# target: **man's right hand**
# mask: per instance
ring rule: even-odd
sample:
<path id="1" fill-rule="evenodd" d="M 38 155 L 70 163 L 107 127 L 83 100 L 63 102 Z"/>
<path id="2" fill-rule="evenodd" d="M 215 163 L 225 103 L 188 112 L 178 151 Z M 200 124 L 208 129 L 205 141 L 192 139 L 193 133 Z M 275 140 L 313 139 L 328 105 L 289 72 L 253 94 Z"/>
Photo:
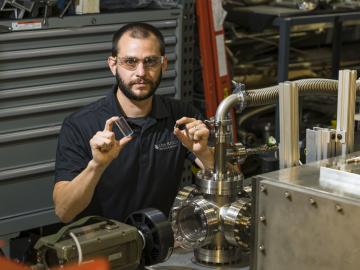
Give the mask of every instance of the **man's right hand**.
<path id="1" fill-rule="evenodd" d="M 114 116 L 107 120 L 103 131 L 99 131 L 94 135 L 90 141 L 90 144 L 92 152 L 93 159 L 92 160 L 95 166 L 97 166 L 106 168 L 111 162 L 113 160 L 117 157 L 123 148 L 133 137 L 124 137 L 118 141 L 115 139 L 115 135 L 113 131 L 113 123 L 120 117 Z"/>

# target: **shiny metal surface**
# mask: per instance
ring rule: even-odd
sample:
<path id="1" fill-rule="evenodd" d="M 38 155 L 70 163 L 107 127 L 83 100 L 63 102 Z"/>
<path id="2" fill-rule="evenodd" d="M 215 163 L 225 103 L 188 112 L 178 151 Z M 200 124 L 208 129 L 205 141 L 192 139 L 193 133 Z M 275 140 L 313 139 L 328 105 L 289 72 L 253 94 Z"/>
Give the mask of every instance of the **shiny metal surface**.
<path id="1" fill-rule="evenodd" d="M 194 198 L 196 196 L 201 194 L 196 186 L 185 186 L 179 191 L 175 199 L 173 206 L 173 208 L 177 208 L 181 206 L 190 199 Z"/>
<path id="2" fill-rule="evenodd" d="M 174 250 L 172 255 L 168 261 L 158 264 L 151 266 L 145 267 L 145 269 L 152 270 L 207 270 L 211 269 L 222 270 L 249 270 L 249 268 L 246 264 L 249 262 L 245 261 L 242 263 L 231 265 L 220 265 L 216 266 L 214 265 L 209 267 L 209 265 L 204 265 L 196 262 L 192 251 L 180 249 L 178 248 Z"/>
<path id="3" fill-rule="evenodd" d="M 339 72 L 339 88 L 338 95 L 337 118 L 337 125 L 336 129 L 338 134 L 341 145 L 341 152 L 343 156 L 353 151 L 354 149 L 354 120 L 355 110 L 356 96 L 357 86 L 356 84 L 357 74 L 356 70 L 343 70 Z"/>
<path id="4" fill-rule="evenodd" d="M 216 139 L 214 156 L 216 161 L 214 165 L 214 172 L 217 176 L 217 181 L 222 181 L 224 176 L 226 172 L 226 146 L 230 140 L 231 128 L 230 130 L 231 123 L 228 119 L 224 119 L 224 120 L 220 122 L 216 122 L 215 127 L 216 125 L 215 136 Z"/>
<path id="5" fill-rule="evenodd" d="M 251 204 L 250 199 L 245 198 L 241 198 L 230 205 L 226 210 L 222 216 L 223 220 L 224 235 L 227 241 L 231 244 L 235 246 L 239 246 L 244 251 L 249 251 L 250 236 L 251 216 Z"/>
<path id="6" fill-rule="evenodd" d="M 240 92 L 238 92 L 238 93 L 230 95 L 223 100 L 219 105 L 216 112 L 215 118 L 216 122 L 221 122 L 225 120 L 226 120 L 227 113 L 228 113 L 231 108 L 238 104 L 243 104 L 245 103 L 245 99 L 243 94 Z"/>
<path id="7" fill-rule="evenodd" d="M 226 152 L 225 148 L 226 142 L 225 135 L 226 137 L 226 125 L 227 115 L 231 108 L 240 103 L 244 104 L 245 100 L 244 99 L 244 95 L 237 93 L 238 94 L 233 94 L 225 98 L 220 104 L 217 109 L 215 117 L 216 125 L 217 125 L 216 136 L 217 138 L 215 146 L 215 159 L 216 161 L 214 165 L 215 169 L 215 173 L 219 175 L 218 181 L 222 181 L 222 177 L 226 172 Z"/>
<path id="8" fill-rule="evenodd" d="M 200 191 L 205 194 L 214 195 L 227 196 L 231 195 L 234 196 L 241 190 L 243 175 L 237 174 L 232 174 L 230 173 L 226 174 L 226 178 L 221 181 L 216 181 L 212 175 L 206 174 L 199 172 L 195 181 L 198 186 Z"/>
<path id="9" fill-rule="evenodd" d="M 269 270 L 337 270 L 341 269 L 352 270 L 358 270 L 360 263 L 359 250 L 360 236 L 358 229 L 360 222 L 360 195 L 358 190 L 351 190 L 344 191 L 341 187 L 349 182 L 343 177 L 348 174 L 353 184 L 360 185 L 360 163 L 347 163 L 346 160 L 354 156 L 360 156 L 359 151 L 343 158 L 337 157 L 303 166 L 290 168 L 258 176 L 257 181 L 255 216 L 256 217 L 255 230 L 256 238 L 254 244 L 255 259 L 252 266 L 254 270 L 264 269 Z M 329 171 L 325 178 L 319 171 L 324 170 Z M 329 179 L 338 183 L 336 185 L 328 185 Z"/>
<path id="10" fill-rule="evenodd" d="M 262 179 L 271 179 L 271 181 L 277 182 L 280 184 L 284 184 L 294 186 L 299 186 L 308 189 L 320 192 L 327 193 L 341 197 L 347 196 L 345 197 L 356 199 L 360 199 L 360 195 L 353 193 L 345 192 L 341 191 L 337 188 L 333 188 L 321 185 L 320 180 L 320 166 L 332 168 L 356 174 L 360 174 L 360 167 L 358 163 L 347 163 L 346 160 L 350 158 L 360 156 L 360 152 L 354 152 L 344 157 L 336 157 L 320 161 L 315 162 L 305 165 L 298 167 L 294 167 L 272 172 L 261 175 Z"/>
<path id="11" fill-rule="evenodd" d="M 279 159 L 279 164 L 280 168 L 286 168 L 298 165 L 300 156 L 299 149 L 299 92 L 296 83 L 292 82 L 285 82 L 279 84 L 279 114 L 280 136 Z"/>
<path id="12" fill-rule="evenodd" d="M 313 130 L 309 129 L 306 130 L 306 163 L 308 163 L 333 157 L 341 154 L 341 152 L 337 153 L 336 148 L 337 138 L 335 129 L 324 128 L 318 127 L 314 127 Z"/>
<path id="13" fill-rule="evenodd" d="M 176 217 L 172 219 L 172 226 L 175 234 L 175 238 L 178 243 L 184 248 L 196 248 L 205 245 L 209 244 L 213 239 L 218 229 L 220 221 L 218 215 L 218 210 L 216 206 L 203 199 L 197 199 L 184 204 L 177 210 Z"/>
<path id="14" fill-rule="evenodd" d="M 175 239 L 179 242 L 183 238 L 179 232 L 179 227 L 177 223 L 179 222 L 178 216 L 179 210 L 183 208 L 185 206 L 190 203 L 190 199 L 196 198 L 194 197 L 200 194 L 196 186 L 184 186 L 178 193 L 175 199 L 170 215 L 171 224 Z"/>
<path id="15" fill-rule="evenodd" d="M 224 249 L 214 249 L 205 247 L 196 249 L 194 251 L 195 258 L 200 262 L 202 262 L 208 265 L 211 264 L 217 265 L 222 264 L 222 265 L 231 264 L 235 264 L 242 260 L 243 256 L 243 254 L 240 249 L 241 248 L 231 246 Z"/>

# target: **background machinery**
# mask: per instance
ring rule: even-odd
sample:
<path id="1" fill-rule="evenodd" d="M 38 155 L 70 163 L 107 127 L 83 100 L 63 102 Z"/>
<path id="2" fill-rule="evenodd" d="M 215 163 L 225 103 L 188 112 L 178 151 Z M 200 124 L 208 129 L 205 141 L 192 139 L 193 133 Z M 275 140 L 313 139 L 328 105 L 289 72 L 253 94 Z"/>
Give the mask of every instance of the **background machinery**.
<path id="1" fill-rule="evenodd" d="M 183 188 L 178 194 L 171 215 L 175 238 L 183 247 L 193 249 L 196 261 L 209 265 L 233 264 L 246 261 L 250 251 L 257 253 L 256 248 L 262 248 L 254 239 L 259 236 L 251 229 L 260 222 L 265 222 L 261 212 L 254 212 L 258 199 L 260 184 L 251 192 L 252 189 L 243 185 L 243 177 L 241 173 L 228 164 L 235 160 L 237 164 L 251 154 L 277 150 L 277 145 L 265 145 L 256 149 L 247 149 L 239 143 L 235 144 L 231 142 L 231 130 L 227 116 L 231 108 L 240 104 L 239 112 L 246 106 L 268 105 L 275 102 L 277 97 L 280 96 L 280 133 L 279 160 L 282 168 L 299 165 L 300 155 L 300 147 L 298 143 L 298 121 L 299 113 L 294 103 L 299 95 L 317 94 L 324 95 L 338 95 L 339 104 L 348 104 L 339 107 L 338 128 L 335 133 L 334 143 L 337 151 L 332 152 L 328 151 L 328 157 L 341 154 L 345 157 L 353 148 L 353 124 L 353 114 L 348 113 L 355 104 L 354 98 L 346 99 L 356 93 L 359 86 L 356 82 L 356 71 L 342 71 L 339 76 L 341 80 L 313 79 L 282 83 L 278 86 L 254 90 L 242 91 L 233 94 L 223 100 L 217 110 L 214 122 L 215 146 L 215 167 L 213 171 L 199 171 L 196 176 L 196 185 Z M 328 145 L 319 142 L 318 148 L 321 153 Z M 287 174 L 290 180 L 292 175 Z M 270 214 L 276 214 L 275 210 Z M 272 231 L 274 238 L 276 233 Z M 281 170 L 277 173 L 282 175 Z M 279 269 L 275 267 L 271 269 Z"/>

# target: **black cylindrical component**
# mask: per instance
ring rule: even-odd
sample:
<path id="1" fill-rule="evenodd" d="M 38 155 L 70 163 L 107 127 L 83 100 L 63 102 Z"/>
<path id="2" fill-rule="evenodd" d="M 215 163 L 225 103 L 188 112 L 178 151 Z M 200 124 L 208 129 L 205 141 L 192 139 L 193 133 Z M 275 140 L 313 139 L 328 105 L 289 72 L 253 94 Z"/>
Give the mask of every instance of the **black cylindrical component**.
<path id="1" fill-rule="evenodd" d="M 168 259 L 172 253 L 174 244 L 174 238 L 172 229 L 170 223 L 166 217 L 161 211 L 150 208 L 145 209 L 134 212 L 128 216 L 125 222 L 130 225 L 136 227 L 143 235 L 145 239 L 145 246 L 142 255 L 142 264 L 147 265 L 152 265 L 164 261 Z"/>

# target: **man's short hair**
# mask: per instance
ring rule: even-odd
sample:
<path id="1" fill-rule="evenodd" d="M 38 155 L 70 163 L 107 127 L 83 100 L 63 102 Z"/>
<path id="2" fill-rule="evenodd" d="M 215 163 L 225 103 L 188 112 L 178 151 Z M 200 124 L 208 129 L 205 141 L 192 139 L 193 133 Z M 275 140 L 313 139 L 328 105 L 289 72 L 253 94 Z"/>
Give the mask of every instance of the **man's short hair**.
<path id="1" fill-rule="evenodd" d="M 129 23 L 122 27 L 114 33 L 112 43 L 112 56 L 117 56 L 118 52 L 118 42 L 120 39 L 124 34 L 129 32 L 131 37 L 133 38 L 137 38 L 141 39 L 148 38 L 152 34 L 155 36 L 159 43 L 160 48 L 160 52 L 162 56 L 165 54 L 165 45 L 164 38 L 162 34 L 158 29 L 151 25 L 146 23 L 141 23 L 137 22 L 135 23 Z"/>

